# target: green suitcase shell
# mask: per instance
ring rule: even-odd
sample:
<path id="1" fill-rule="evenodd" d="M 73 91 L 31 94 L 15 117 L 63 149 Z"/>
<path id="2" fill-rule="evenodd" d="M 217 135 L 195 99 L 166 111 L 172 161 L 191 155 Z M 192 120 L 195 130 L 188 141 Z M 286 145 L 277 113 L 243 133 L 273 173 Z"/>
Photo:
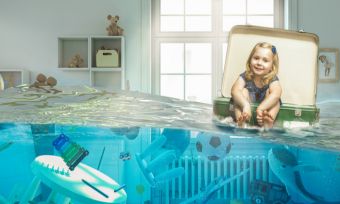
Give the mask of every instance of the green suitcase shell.
<path id="1" fill-rule="evenodd" d="M 291 126 L 292 123 L 303 125 L 312 125 L 319 121 L 319 109 L 315 106 L 301 106 L 289 104 L 285 104 L 283 103 L 278 114 L 275 122 L 275 126 L 284 127 Z M 228 116 L 233 117 L 234 113 L 233 106 L 230 102 L 230 98 L 223 97 L 219 97 L 214 100 L 213 107 L 214 114 L 219 117 L 223 118 Z M 256 109 L 259 104 L 252 104 L 252 118 L 249 125 L 257 125 L 255 118 L 256 118 Z"/>

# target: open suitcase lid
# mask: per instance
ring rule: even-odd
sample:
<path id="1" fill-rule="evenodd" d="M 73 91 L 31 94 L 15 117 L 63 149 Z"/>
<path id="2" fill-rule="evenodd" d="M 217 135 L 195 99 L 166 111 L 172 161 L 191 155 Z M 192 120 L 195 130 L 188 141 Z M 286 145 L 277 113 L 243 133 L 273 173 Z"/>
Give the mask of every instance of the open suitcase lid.
<path id="1" fill-rule="evenodd" d="M 245 72 L 246 61 L 253 47 L 259 42 L 268 42 L 276 46 L 279 57 L 279 71 L 278 75 L 282 89 L 282 94 L 281 99 L 283 103 L 299 105 L 315 105 L 316 97 L 317 75 L 317 66 L 318 44 L 319 40 L 317 35 L 309 33 L 304 33 L 280 29 L 243 25 L 233 26 L 229 34 L 228 49 L 224 68 L 224 72 L 222 84 L 222 95 L 225 97 L 231 97 L 231 87 L 241 73 Z"/>

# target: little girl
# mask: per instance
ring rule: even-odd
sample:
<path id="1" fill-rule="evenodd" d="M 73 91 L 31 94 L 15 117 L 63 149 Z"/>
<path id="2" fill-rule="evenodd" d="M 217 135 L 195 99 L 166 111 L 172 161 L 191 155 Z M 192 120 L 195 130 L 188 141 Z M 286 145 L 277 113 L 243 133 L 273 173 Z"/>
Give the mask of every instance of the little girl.
<path id="1" fill-rule="evenodd" d="M 250 103 L 259 103 L 259 104 L 256 110 L 256 120 L 259 126 L 272 127 L 279 111 L 281 102 L 280 99 L 282 90 L 277 76 L 279 65 L 279 60 L 276 48 L 275 46 L 265 42 L 262 42 L 255 45 L 248 58 L 246 65 L 246 71 L 240 75 L 233 85 L 231 91 L 232 101 L 235 108 L 235 119 L 239 126 L 243 126 L 246 122 L 250 120 L 252 116 Z"/>

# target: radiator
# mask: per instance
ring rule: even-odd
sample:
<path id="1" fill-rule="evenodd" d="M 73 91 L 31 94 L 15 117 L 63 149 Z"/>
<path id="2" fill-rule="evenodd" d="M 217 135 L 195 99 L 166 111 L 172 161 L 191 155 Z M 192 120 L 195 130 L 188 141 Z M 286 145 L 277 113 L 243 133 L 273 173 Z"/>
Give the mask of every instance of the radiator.
<path id="1" fill-rule="evenodd" d="M 191 157 L 185 156 L 176 161 L 172 162 L 169 166 L 170 169 L 176 167 L 182 167 L 185 169 L 185 173 L 181 176 L 167 182 L 166 182 L 161 194 L 161 203 L 180 203 L 184 201 L 189 200 L 198 194 L 215 179 L 223 177 L 228 178 L 232 177 L 248 169 L 249 171 L 227 183 L 217 190 L 217 195 L 212 199 L 225 200 L 232 200 L 234 199 L 243 200 L 248 198 L 249 185 L 252 180 L 257 179 L 270 182 L 273 180 L 273 174 L 270 170 L 266 156 L 227 156 L 226 158 L 216 161 L 211 161 L 203 157 Z"/>

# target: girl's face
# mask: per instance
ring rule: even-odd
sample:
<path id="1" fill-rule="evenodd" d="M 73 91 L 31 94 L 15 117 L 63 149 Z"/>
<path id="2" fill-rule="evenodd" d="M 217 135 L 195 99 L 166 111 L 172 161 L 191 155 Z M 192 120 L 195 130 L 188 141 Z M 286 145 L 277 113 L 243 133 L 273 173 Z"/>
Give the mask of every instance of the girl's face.
<path id="1" fill-rule="evenodd" d="M 254 74 L 256 76 L 262 77 L 272 71 L 273 63 L 273 54 L 270 48 L 262 48 L 260 47 L 256 49 L 250 61 L 250 68 L 251 70 Z"/>

